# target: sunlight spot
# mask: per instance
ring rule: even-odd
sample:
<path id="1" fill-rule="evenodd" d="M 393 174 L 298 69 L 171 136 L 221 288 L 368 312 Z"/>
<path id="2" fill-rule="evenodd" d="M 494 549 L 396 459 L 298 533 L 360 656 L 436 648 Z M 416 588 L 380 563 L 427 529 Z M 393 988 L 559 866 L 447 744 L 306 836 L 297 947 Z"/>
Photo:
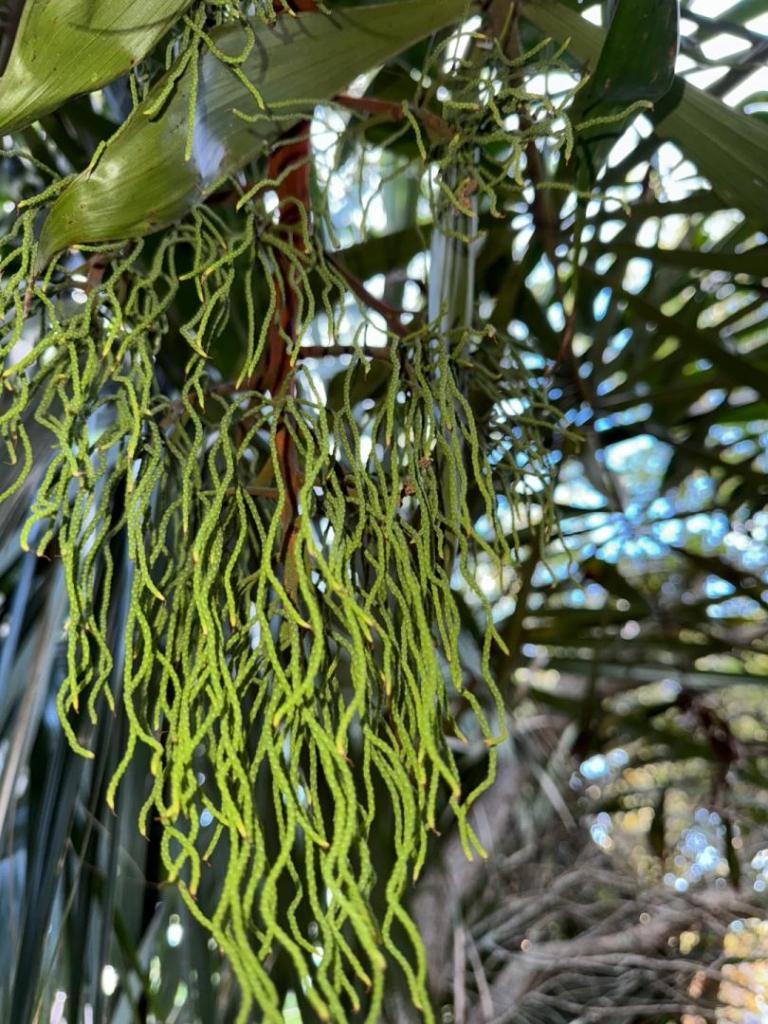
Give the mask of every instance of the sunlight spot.
<path id="1" fill-rule="evenodd" d="M 184 930 L 178 915 L 172 915 L 166 933 L 166 938 L 168 945 L 174 948 L 179 946 L 183 938 Z"/>
<path id="2" fill-rule="evenodd" d="M 162 978 L 162 966 L 160 956 L 153 956 L 150 962 L 149 975 L 150 989 L 153 993 L 159 991 Z"/>
<path id="3" fill-rule="evenodd" d="M 717 66 L 701 69 L 685 76 L 686 81 L 699 89 L 705 90 L 712 86 L 726 74 L 728 70 L 727 66 L 721 65 Z"/>
<path id="4" fill-rule="evenodd" d="M 628 620 L 623 626 L 620 632 L 621 638 L 625 640 L 632 640 L 637 638 L 641 632 L 641 628 L 638 622 L 634 620 Z"/>
<path id="5" fill-rule="evenodd" d="M 302 1018 L 295 992 L 289 991 L 286 996 L 283 1005 L 282 1015 L 283 1015 L 284 1024 L 302 1024 Z"/>
<path id="6" fill-rule="evenodd" d="M 768 35 L 768 12 L 765 12 L 746 22 L 745 27 L 753 32 Z"/>
<path id="7" fill-rule="evenodd" d="M 596 4 L 581 13 L 584 19 L 597 26 L 602 26 L 603 22 L 602 11 L 602 7 L 600 4 Z"/>
<path id="8" fill-rule="evenodd" d="M 610 768 L 607 758 L 603 755 L 599 754 L 591 757 L 585 761 L 580 766 L 580 771 L 583 776 L 590 781 L 604 777 L 609 774 Z"/>
<path id="9" fill-rule="evenodd" d="M 763 95 L 768 89 L 768 68 L 763 67 L 754 71 L 734 88 L 724 95 L 724 101 L 731 106 L 737 106 L 756 95 L 764 99 Z"/>
<path id="10" fill-rule="evenodd" d="M 102 968 L 101 977 L 101 988 L 103 993 L 108 996 L 113 995 L 117 989 L 119 981 L 119 975 L 115 968 L 111 964 L 107 964 Z"/>
<path id="11" fill-rule="evenodd" d="M 64 991 L 60 990 L 56 992 L 53 1004 L 50 1013 L 50 1024 L 65 1024 L 64 1019 L 64 1010 L 67 996 Z"/>
<path id="12" fill-rule="evenodd" d="M 708 60 L 719 60 L 733 55 L 739 52 L 749 48 L 750 44 L 747 40 L 731 34 L 722 33 L 709 40 L 702 42 L 700 47 L 702 52 Z"/>
<path id="13" fill-rule="evenodd" d="M 736 5 L 741 0 L 692 0 L 688 8 L 690 12 L 696 14 L 709 18 L 716 18 L 727 10 Z"/>

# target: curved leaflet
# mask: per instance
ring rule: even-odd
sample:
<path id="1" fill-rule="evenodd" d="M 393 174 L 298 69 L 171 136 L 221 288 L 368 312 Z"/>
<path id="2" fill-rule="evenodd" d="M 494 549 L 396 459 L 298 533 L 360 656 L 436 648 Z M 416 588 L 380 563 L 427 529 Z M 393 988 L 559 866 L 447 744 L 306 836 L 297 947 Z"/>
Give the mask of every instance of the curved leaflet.
<path id="1" fill-rule="evenodd" d="M 26 0 L 22 7 L 8 61 L 0 80 L 0 135 L 23 128 L 54 110 L 73 96 L 98 89 L 126 72 L 150 51 L 190 4 L 192 0 L 114 0 L 108 3 L 89 0 Z"/>
<path id="2" fill-rule="evenodd" d="M 652 0 L 639 4 L 631 0 L 621 0 L 617 5 L 593 74 L 577 98 L 572 116 L 575 125 L 582 124 L 578 147 L 584 159 L 586 178 L 581 184 L 586 187 L 595 180 L 597 173 L 626 126 L 627 119 L 623 112 L 636 112 L 645 104 L 656 104 L 665 97 L 674 84 L 674 71 L 678 48 L 679 26 L 679 0 Z"/>

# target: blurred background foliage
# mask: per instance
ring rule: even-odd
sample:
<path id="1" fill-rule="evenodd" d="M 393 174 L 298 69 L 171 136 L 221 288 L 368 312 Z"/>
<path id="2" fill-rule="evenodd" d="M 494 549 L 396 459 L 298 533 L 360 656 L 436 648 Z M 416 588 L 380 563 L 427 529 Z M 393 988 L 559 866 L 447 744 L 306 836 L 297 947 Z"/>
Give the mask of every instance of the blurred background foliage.
<path id="1" fill-rule="evenodd" d="M 482 865 L 468 865 L 447 817 L 411 903 L 428 951 L 434 1006 L 442 1021 L 550 1024 L 602 1021 L 646 1024 L 768 1021 L 768 800 L 765 789 L 768 743 L 764 690 L 768 676 L 768 128 L 768 0 L 684 0 L 674 94 L 612 137 L 588 203 L 549 186 L 573 183 L 583 171 L 583 151 L 570 163 L 544 140 L 528 152 L 528 170 L 539 189 L 510 190 L 502 218 L 482 210 L 474 301 L 479 322 L 513 341 L 533 385 L 544 389 L 564 429 L 554 435 L 556 527 L 546 535 L 533 461 L 528 468 L 534 499 L 527 519 L 512 522 L 522 557 L 503 582 L 480 579 L 510 651 L 492 666 L 507 703 L 512 738 L 504 749 L 499 780 L 475 811 L 476 827 L 491 856 Z M 107 810 L 103 794 L 120 746 L 120 718 L 101 720 L 91 764 L 72 754 L 60 730 L 54 705 L 66 612 L 61 566 L 20 553 L 17 536 L 35 479 L 2 512 L 0 543 L 0 1020 L 15 1024 L 34 1021 L 193 1024 L 233 1020 L 238 996 L 226 964 L 161 875 L 157 833 L 141 838 L 133 824 L 147 787 L 147 763 L 133 760 L 116 815 Z M 313 126 L 315 192 L 333 220 L 343 267 L 370 294 L 417 315 L 425 305 L 430 229 L 414 133 L 331 107 L 317 109 Z M 0 214 L 6 231 L 19 202 L 46 184 L 31 160 L 10 155 L 14 145 L 61 169 L 81 168 L 129 109 L 127 78 L 76 99 L 2 144 Z M 553 98 L 571 94 L 585 61 L 592 69 L 616 3 L 531 0 L 518 6 L 507 45 L 522 53 L 547 37 L 570 45 L 562 69 L 520 83 Z M 433 86 L 422 79 L 423 45 L 355 83 L 355 94 L 399 102 Z M 481 659 L 477 598 L 463 592 L 465 675 L 470 685 Z M 394 975 L 383 1018 L 392 1024 L 416 1018 Z M 238 363 L 240 336 L 233 329 L 214 356 L 224 378 Z M 354 398 L 375 403 L 387 385 L 374 363 Z M 331 360 L 317 365 L 329 403 L 341 401 Z M 285 1021 L 311 1021 L 298 993 L 286 992 Z M 170 332 L 160 367 L 172 381 L 180 340 Z M 609 102 L 616 77 L 604 70 L 595 101 Z M 511 6 L 493 2 L 484 16 L 502 24 Z M 486 400 L 468 369 L 467 395 L 474 404 Z M 117 544 L 121 586 L 127 591 L 128 558 Z M 634 41 L 619 38 L 619 78 Z M 359 306 L 349 294 L 348 330 L 359 324 Z M 511 398 L 504 410 L 513 421 L 527 410 Z M 111 626 L 119 647 L 120 602 Z M 185 321 L 185 310 L 169 310 L 170 323 Z"/>

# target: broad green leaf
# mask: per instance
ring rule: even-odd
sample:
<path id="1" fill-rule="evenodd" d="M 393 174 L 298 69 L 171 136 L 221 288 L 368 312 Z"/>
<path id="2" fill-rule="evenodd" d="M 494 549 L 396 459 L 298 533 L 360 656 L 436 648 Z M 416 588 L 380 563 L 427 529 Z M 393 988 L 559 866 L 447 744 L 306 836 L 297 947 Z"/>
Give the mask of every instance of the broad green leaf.
<path id="1" fill-rule="evenodd" d="M 252 93 L 214 53 L 206 49 L 199 61 L 195 112 L 189 159 L 185 159 L 188 145 L 188 111 L 195 78 L 191 64 L 184 70 L 160 116 L 148 116 L 169 78 L 162 79 L 109 144 L 94 168 L 85 172 L 57 199 L 44 225 L 41 238 L 41 263 L 72 244 L 104 242 L 147 234 L 183 216 L 221 182 L 259 155 L 265 145 L 310 111 L 316 103 L 332 98 L 359 74 L 376 66 L 417 40 L 460 17 L 466 6 L 464 0 L 402 0 L 341 11 L 331 17 L 314 13 L 282 20 L 276 29 L 256 28 L 256 43 L 241 70 L 262 96 L 268 111 L 260 111 Z M 245 39 L 241 26 L 227 26 L 214 35 L 216 46 L 231 57 L 243 52 Z"/>
<path id="2" fill-rule="evenodd" d="M 110 0 L 106 2 L 91 0 L 25 0 L 7 66 L 0 78 L 0 134 L 18 130 L 37 120 L 77 94 L 95 90 L 125 73 L 151 50 L 190 4 L 192 0 Z"/>
<path id="3" fill-rule="evenodd" d="M 739 113 L 718 99 L 686 83 L 679 76 L 657 111 L 656 134 L 676 143 L 710 181 L 720 197 L 762 224 L 768 222 L 768 125 L 752 117 Z M 595 63 L 600 53 L 604 33 L 558 0 L 531 0 L 524 8 L 524 15 L 539 29 L 559 42 L 568 43 L 570 51 L 583 63 Z"/>
<path id="4" fill-rule="evenodd" d="M 768 224 L 768 125 L 763 121 L 736 111 L 718 99 L 686 84 L 680 102 L 656 127 L 660 135 L 673 141 L 692 159 L 702 174 L 710 180 L 717 193 L 730 204 L 743 211 L 761 225 Z"/>
<path id="5" fill-rule="evenodd" d="M 623 130 L 626 117 L 609 124 L 605 118 L 617 118 L 626 110 L 641 102 L 656 103 L 666 95 L 674 81 L 674 69 L 678 46 L 679 15 L 678 0 L 647 0 L 639 4 L 634 0 L 621 0 L 617 3 L 595 70 L 588 83 L 575 102 L 573 117 L 575 123 L 600 122 L 582 132 L 579 145 L 585 164 L 583 170 L 589 181 L 593 181 L 612 146 Z"/>

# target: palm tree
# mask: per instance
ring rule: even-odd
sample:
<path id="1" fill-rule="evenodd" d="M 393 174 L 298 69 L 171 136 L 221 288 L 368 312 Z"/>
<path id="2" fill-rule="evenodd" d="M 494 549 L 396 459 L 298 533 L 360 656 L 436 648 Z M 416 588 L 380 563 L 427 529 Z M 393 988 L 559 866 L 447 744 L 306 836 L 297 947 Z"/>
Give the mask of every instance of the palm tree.
<path id="1" fill-rule="evenodd" d="M 766 235 L 768 129 L 762 120 L 768 2 L 744 0 L 706 16 L 700 3 L 551 0 L 367 0 L 363 2 L 10 2 L 0 64 L 3 500 L 0 523 L 0 907 L 3 911 L 1 1020 L 136 1021 L 657 1021 L 715 1020 L 728 989 L 755 986 L 732 962 L 752 955 L 729 926 L 764 917 L 766 733 L 759 692 L 766 675 Z"/>

